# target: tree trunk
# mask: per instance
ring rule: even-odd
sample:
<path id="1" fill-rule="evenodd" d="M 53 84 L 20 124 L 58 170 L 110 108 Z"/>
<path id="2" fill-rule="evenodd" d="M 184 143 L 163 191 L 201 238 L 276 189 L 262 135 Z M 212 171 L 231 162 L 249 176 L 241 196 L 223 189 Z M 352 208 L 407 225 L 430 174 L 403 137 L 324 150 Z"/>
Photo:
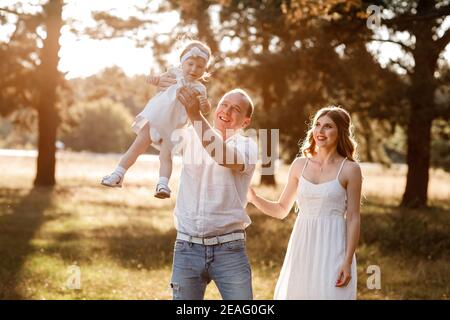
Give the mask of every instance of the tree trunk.
<path id="1" fill-rule="evenodd" d="M 55 143 L 58 124 L 58 117 L 56 105 L 56 93 L 58 82 L 59 74 L 57 69 L 59 60 L 58 54 L 60 47 L 59 43 L 60 31 L 62 24 L 62 0 L 49 0 L 44 9 L 47 38 L 44 40 L 41 57 L 41 64 L 39 68 L 40 85 L 39 100 L 37 104 L 39 132 L 37 168 L 37 172 L 34 185 L 39 186 L 52 186 L 56 183 L 55 179 L 56 151 Z"/>
<path id="2" fill-rule="evenodd" d="M 431 133 L 432 120 L 427 117 L 421 117 L 419 112 L 411 112 L 409 125 L 408 128 L 408 146 L 407 161 L 408 169 L 406 186 L 402 201 L 402 206 L 415 208 L 419 207 L 423 207 L 427 205 L 427 196 L 429 176 Z"/>
<path id="3" fill-rule="evenodd" d="M 272 141 L 272 134 L 271 130 L 268 130 L 267 139 L 266 150 L 263 150 L 262 159 L 262 174 L 260 180 L 260 184 L 263 185 L 276 186 L 275 169 L 274 156 L 272 152 L 278 141 Z M 272 97 L 270 93 L 271 83 L 271 75 L 273 71 L 270 67 L 264 66 L 260 66 L 263 68 L 262 81 L 262 87 L 261 85 L 262 93 L 262 110 L 268 114 L 270 114 L 270 110 L 272 103 Z M 267 37 L 267 33 L 263 31 L 262 52 L 263 56 L 269 53 L 269 38 Z M 271 124 L 269 119 L 268 124 L 271 125 Z"/>
<path id="4" fill-rule="evenodd" d="M 261 175 L 260 184 L 262 185 L 266 185 L 275 186 L 276 184 L 275 175 L 273 174 L 271 175 Z"/>
<path id="5" fill-rule="evenodd" d="M 214 37 L 214 34 L 211 28 L 210 21 L 210 17 L 208 13 L 208 10 L 211 4 L 209 1 L 203 1 L 197 1 L 197 14 L 196 19 L 199 39 L 206 42 L 210 47 L 213 54 L 219 52 L 219 45 L 217 41 Z"/>
<path id="6" fill-rule="evenodd" d="M 415 48 L 413 53 L 415 62 L 415 66 L 414 71 L 411 77 L 411 85 L 408 92 L 411 108 L 408 124 L 407 157 L 408 172 L 406 186 L 401 205 L 405 207 L 423 207 L 427 205 L 427 196 L 429 176 L 431 137 L 431 128 L 436 109 L 434 99 L 434 95 L 437 85 L 434 73 L 436 67 L 439 54 L 429 49 L 433 46 L 432 34 L 432 22 L 427 21 L 417 25 L 414 34 L 416 38 Z"/>

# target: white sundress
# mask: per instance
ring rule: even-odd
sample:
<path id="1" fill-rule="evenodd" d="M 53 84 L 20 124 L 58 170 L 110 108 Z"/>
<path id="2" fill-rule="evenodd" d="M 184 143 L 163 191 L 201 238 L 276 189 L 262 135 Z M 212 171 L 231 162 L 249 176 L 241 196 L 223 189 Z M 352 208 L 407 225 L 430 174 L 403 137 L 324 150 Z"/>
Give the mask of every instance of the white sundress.
<path id="1" fill-rule="evenodd" d="M 204 85 L 197 81 L 188 81 L 184 79 L 181 68 L 170 68 L 168 71 L 176 76 L 177 83 L 172 85 L 164 91 L 158 93 L 149 100 L 142 112 L 137 115 L 132 126 L 133 131 L 137 134 L 145 125 L 148 122 L 150 126 L 150 137 L 152 141 L 152 145 L 159 149 L 159 147 L 162 141 L 171 142 L 171 135 L 174 130 L 184 127 L 188 122 L 186 110 L 176 97 L 176 90 L 186 84 L 194 89 L 198 90 L 202 95 L 206 96 L 206 89 Z"/>
<path id="2" fill-rule="evenodd" d="M 302 300 L 306 299 L 323 300 L 333 299 L 338 300 L 351 300 L 356 299 L 357 285 L 356 260 L 354 255 L 351 267 L 351 279 L 347 287 L 335 287 L 339 269 L 345 258 L 346 246 L 346 223 L 345 216 L 347 205 L 346 191 L 339 181 L 339 175 L 346 159 L 342 163 L 335 179 L 324 183 L 315 184 L 303 178 L 303 173 L 308 163 L 307 159 L 301 174 L 297 191 L 297 203 L 299 211 L 289 242 L 285 258 L 275 290 L 274 299 L 281 300 Z"/>

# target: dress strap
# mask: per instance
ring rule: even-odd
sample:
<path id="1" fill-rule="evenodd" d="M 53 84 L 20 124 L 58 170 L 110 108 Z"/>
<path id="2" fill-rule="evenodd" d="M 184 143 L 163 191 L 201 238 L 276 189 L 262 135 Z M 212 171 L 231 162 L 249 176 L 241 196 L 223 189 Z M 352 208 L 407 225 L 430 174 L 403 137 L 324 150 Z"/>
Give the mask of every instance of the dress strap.
<path id="1" fill-rule="evenodd" d="M 308 163 L 309 158 L 306 157 L 306 160 L 303 168 L 301 174 L 301 178 L 303 175 L 303 173 Z"/>
<path id="2" fill-rule="evenodd" d="M 347 159 L 347 157 L 345 157 L 341 164 L 339 171 L 338 171 L 336 179 L 340 178 L 339 177 L 339 175 L 342 169 L 344 164 Z"/>

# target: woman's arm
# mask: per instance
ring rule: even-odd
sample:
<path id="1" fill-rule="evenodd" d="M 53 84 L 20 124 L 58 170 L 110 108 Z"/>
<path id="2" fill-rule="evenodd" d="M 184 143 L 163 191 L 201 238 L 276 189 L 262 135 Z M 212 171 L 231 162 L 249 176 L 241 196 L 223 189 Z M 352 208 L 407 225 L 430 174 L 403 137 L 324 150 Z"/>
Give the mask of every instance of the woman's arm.
<path id="1" fill-rule="evenodd" d="M 351 166 L 348 166 L 348 175 L 349 177 L 347 185 L 347 207 L 346 222 L 347 226 L 346 245 L 346 255 L 340 270 L 336 286 L 340 287 L 348 284 L 351 278 L 351 266 L 354 254 L 359 240 L 360 230 L 360 203 L 362 184 L 362 176 L 360 166 L 354 162 L 350 162 Z"/>
<path id="2" fill-rule="evenodd" d="M 305 160 L 304 158 L 297 158 L 291 165 L 288 176 L 288 181 L 278 201 L 271 201 L 267 200 L 256 194 L 252 188 L 249 188 L 248 196 L 248 201 L 252 203 L 261 211 L 265 214 L 279 219 L 284 219 L 289 213 L 295 200 L 296 196 L 296 192 L 298 185 L 299 178 L 299 174 L 304 166 Z"/>

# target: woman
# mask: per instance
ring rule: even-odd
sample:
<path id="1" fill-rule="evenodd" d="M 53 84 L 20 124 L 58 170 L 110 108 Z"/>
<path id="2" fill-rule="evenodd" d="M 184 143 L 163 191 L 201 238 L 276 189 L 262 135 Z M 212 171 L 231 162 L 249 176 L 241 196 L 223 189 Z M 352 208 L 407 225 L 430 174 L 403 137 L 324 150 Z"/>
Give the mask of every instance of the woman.
<path id="1" fill-rule="evenodd" d="M 274 299 L 356 299 L 356 261 L 354 255 L 360 233 L 360 201 L 362 178 L 360 167 L 356 161 L 356 145 L 351 132 L 351 119 L 347 111 L 342 108 L 332 106 L 320 109 L 316 114 L 301 149 L 303 157 L 296 158 L 290 167 L 288 181 L 278 201 L 268 201 L 259 196 L 250 188 L 248 194 L 248 200 L 264 213 L 275 218 L 285 219 L 296 199 L 299 211 L 289 242 L 285 258 L 275 290 Z"/>

